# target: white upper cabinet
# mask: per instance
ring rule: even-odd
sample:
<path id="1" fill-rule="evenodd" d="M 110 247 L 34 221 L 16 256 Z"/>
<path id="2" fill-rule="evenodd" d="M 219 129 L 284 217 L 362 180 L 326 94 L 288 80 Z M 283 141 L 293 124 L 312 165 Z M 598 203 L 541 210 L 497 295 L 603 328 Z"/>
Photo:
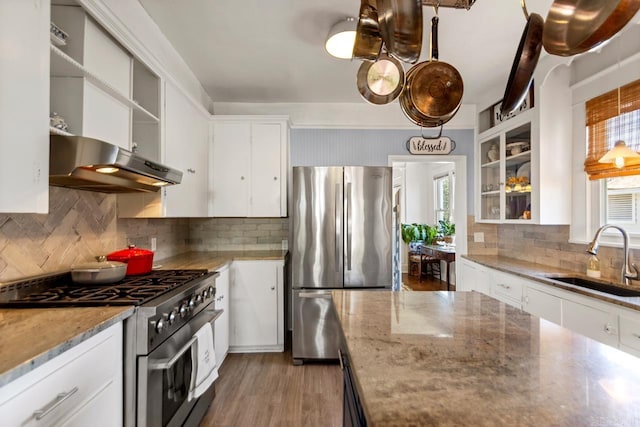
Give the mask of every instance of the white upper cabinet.
<path id="1" fill-rule="evenodd" d="M 158 193 L 124 194 L 118 195 L 118 216 L 123 217 L 208 217 L 209 173 L 209 113 L 198 107 L 170 82 L 166 82 L 164 94 L 164 152 L 162 162 L 183 172 L 182 180 L 180 184 L 162 189 Z"/>
<path id="2" fill-rule="evenodd" d="M 49 34 L 50 6 L 48 0 L 1 0 L 0 5 L 0 212 L 13 213 L 48 213 L 49 134 L 48 130 L 49 62 Z"/>
<path id="3" fill-rule="evenodd" d="M 286 203 L 289 138 L 288 117 L 221 116 L 213 118 L 212 129 L 212 137 L 211 183 L 212 193 L 210 211 L 213 217 L 283 217 L 287 215 Z"/>
<path id="4" fill-rule="evenodd" d="M 160 79 L 111 36 L 106 30 L 90 17 L 81 6 L 54 5 L 51 12 L 52 21 L 69 36 L 65 44 L 51 43 L 51 85 L 50 112 L 54 112 L 63 118 L 68 125 L 67 133 L 103 140 L 129 150 L 136 151 L 141 155 L 155 161 L 160 160 L 160 131 L 159 106 Z M 54 128 L 50 132 L 61 133 Z"/>
<path id="5" fill-rule="evenodd" d="M 208 200 L 209 114 L 193 105 L 181 92 L 170 83 L 166 83 L 165 96 L 165 162 L 184 172 L 181 184 L 166 188 L 166 209 L 164 217 L 206 217 L 208 213 Z"/>
<path id="6" fill-rule="evenodd" d="M 569 68 L 562 66 L 549 72 L 542 84 L 536 87 L 535 106 L 499 124 L 495 112 L 490 107 L 479 114 L 477 143 L 476 148 L 476 222 L 554 224 L 570 224 L 571 198 L 566 196 L 571 189 L 571 111 L 569 88 Z"/>

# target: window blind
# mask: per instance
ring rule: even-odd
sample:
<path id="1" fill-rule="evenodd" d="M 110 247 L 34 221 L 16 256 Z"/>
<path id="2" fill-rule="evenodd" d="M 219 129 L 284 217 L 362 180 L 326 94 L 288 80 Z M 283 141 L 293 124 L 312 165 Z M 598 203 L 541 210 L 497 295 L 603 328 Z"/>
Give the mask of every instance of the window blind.
<path id="1" fill-rule="evenodd" d="M 607 194 L 607 222 L 624 223 L 631 223 L 635 222 L 634 201 L 634 193 L 625 193 L 621 194 Z"/>
<path id="2" fill-rule="evenodd" d="M 617 168 L 613 164 L 599 163 L 599 159 L 612 149 L 616 141 L 623 140 L 629 148 L 637 152 L 640 151 L 640 79 L 601 95 L 586 102 L 587 152 L 584 167 L 591 180 L 619 176 L 640 175 L 640 160 L 627 160 L 625 167 L 621 169 Z"/>

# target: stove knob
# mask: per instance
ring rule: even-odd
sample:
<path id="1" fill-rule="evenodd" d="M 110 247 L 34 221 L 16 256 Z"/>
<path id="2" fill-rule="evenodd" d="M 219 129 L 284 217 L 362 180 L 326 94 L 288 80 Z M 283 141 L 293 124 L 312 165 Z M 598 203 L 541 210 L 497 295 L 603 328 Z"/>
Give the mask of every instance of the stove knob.
<path id="1" fill-rule="evenodd" d="M 209 286 L 207 290 L 208 294 L 209 297 L 213 297 L 215 293 L 215 291 L 213 287 L 211 286 Z"/>
<path id="2" fill-rule="evenodd" d="M 183 318 L 187 315 L 188 309 L 186 303 L 182 303 L 179 309 L 179 311 L 180 317 Z"/>
<path id="3" fill-rule="evenodd" d="M 169 325 L 173 324 L 176 319 L 176 311 L 174 310 L 171 312 L 170 312 L 167 318 Z"/>
<path id="4" fill-rule="evenodd" d="M 163 319 L 159 319 L 156 324 L 155 329 L 158 334 L 162 333 L 162 332 L 164 328 L 164 321 Z"/>
<path id="5" fill-rule="evenodd" d="M 194 297 L 191 297 L 188 303 L 188 305 L 189 309 L 193 309 L 195 307 L 196 303 L 196 301 Z"/>
<path id="6" fill-rule="evenodd" d="M 204 300 L 204 298 L 201 294 L 197 294 L 195 298 L 195 302 L 197 306 L 198 305 Z"/>

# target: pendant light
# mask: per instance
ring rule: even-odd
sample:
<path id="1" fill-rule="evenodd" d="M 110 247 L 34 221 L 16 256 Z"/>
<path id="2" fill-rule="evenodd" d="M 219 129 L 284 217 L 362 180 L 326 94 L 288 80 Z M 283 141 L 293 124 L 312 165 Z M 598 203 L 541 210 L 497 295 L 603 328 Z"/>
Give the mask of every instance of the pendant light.
<path id="1" fill-rule="evenodd" d="M 602 157 L 599 159 L 599 163 L 614 163 L 616 167 L 620 169 L 625 166 L 626 159 L 636 159 L 640 158 L 640 154 L 635 151 L 628 148 L 623 140 L 618 139 L 615 143 L 613 148 Z M 618 105 L 618 109 L 616 119 L 616 128 L 619 138 L 621 133 L 620 130 L 621 125 L 620 110 L 620 90 L 619 86 L 617 91 Z"/>
<path id="2" fill-rule="evenodd" d="M 325 44 L 325 48 L 330 55 L 341 59 L 351 59 L 352 57 L 356 34 L 357 19 L 353 17 L 348 17 L 339 21 L 332 26 L 327 37 Z"/>

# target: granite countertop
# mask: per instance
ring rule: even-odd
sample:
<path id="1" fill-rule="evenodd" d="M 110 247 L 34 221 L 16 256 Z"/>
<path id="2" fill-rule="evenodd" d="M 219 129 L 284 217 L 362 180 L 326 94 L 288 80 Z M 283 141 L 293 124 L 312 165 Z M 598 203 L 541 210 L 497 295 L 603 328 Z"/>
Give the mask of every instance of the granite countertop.
<path id="1" fill-rule="evenodd" d="M 135 308 L 131 307 L 103 307 L 23 309 L 0 309 L 0 387 L 21 376 L 110 326 L 132 315 Z M 157 261 L 158 268 L 167 269 L 206 269 L 213 272 L 233 260 L 284 260 L 288 251 L 272 251 L 229 251 L 207 252 L 190 252 Z"/>
<path id="2" fill-rule="evenodd" d="M 369 426 L 462 426 L 484 426 L 637 425 L 640 418 L 640 372 L 637 358 L 534 316 L 476 292 L 447 292 L 333 291 L 334 304 L 342 327 L 356 383 Z"/>
<path id="3" fill-rule="evenodd" d="M 589 278 L 583 273 L 577 273 L 574 271 L 523 261 L 511 258 L 489 255 L 463 255 L 464 258 L 490 268 L 513 274 L 528 279 L 537 281 L 541 283 L 594 298 L 604 301 L 636 310 L 640 310 L 640 297 L 623 297 L 593 290 L 553 280 L 553 276 L 564 276 L 581 277 L 587 279 L 622 288 L 630 289 L 620 283 L 598 279 Z M 634 284 L 633 289 L 640 291 L 640 287 Z"/>
<path id="4" fill-rule="evenodd" d="M 133 306 L 123 307 L 50 308 L 46 309 L 0 309 L 0 387 L 23 375 L 57 356 L 67 350 L 114 324 L 132 315 Z"/>
<path id="5" fill-rule="evenodd" d="M 264 250 L 262 251 L 192 251 L 156 261 L 157 268 L 166 269 L 206 269 L 210 271 L 214 271 L 221 268 L 226 264 L 234 260 L 284 260 L 288 251 L 278 250 Z"/>

